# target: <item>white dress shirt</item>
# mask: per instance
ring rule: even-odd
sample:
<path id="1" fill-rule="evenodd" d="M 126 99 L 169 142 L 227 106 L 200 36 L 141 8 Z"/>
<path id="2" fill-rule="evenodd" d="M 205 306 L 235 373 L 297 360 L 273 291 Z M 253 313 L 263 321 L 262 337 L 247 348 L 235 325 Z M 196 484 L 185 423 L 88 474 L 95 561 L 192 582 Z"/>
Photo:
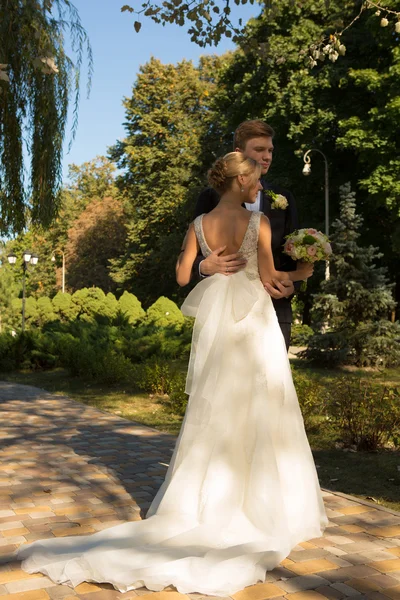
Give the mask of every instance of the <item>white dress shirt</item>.
<path id="1" fill-rule="evenodd" d="M 245 203 L 246 209 L 250 211 L 260 211 L 261 201 L 261 191 L 259 191 L 257 195 L 257 198 L 255 202 L 253 203 Z"/>

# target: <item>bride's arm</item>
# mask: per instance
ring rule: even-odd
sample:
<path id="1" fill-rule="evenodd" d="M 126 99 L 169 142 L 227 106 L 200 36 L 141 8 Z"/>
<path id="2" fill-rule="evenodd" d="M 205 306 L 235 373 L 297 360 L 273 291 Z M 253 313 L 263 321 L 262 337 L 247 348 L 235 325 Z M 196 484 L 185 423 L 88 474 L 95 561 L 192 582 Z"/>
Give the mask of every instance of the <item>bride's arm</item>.
<path id="1" fill-rule="evenodd" d="M 304 280 L 311 276 L 313 271 L 313 264 L 298 262 L 298 266 L 296 271 L 285 272 L 276 270 L 274 264 L 271 243 L 271 226 L 268 218 L 262 214 L 260 224 L 258 251 L 258 260 L 260 277 L 263 284 L 267 283 L 272 284 L 272 280 L 276 279 L 281 281 L 285 281 L 289 280 L 294 282 Z"/>
<path id="2" fill-rule="evenodd" d="M 176 265 L 176 277 L 177 283 L 181 286 L 185 286 L 190 282 L 193 264 L 199 252 L 199 247 L 194 229 L 193 222 L 187 232 L 182 245 L 182 249 L 179 255 Z"/>

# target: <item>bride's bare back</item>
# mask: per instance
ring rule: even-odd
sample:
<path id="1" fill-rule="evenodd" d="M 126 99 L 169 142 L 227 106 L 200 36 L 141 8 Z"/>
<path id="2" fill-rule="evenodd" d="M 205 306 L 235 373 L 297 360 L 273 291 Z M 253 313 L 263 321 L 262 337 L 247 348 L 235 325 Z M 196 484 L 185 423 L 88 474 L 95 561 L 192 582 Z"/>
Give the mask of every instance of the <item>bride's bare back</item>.
<path id="1" fill-rule="evenodd" d="M 237 253 L 240 249 L 249 224 L 251 213 L 242 207 L 236 208 L 218 207 L 204 216 L 202 221 L 204 236 L 210 249 L 213 251 L 226 245 L 225 249 L 220 255 L 224 256 Z"/>

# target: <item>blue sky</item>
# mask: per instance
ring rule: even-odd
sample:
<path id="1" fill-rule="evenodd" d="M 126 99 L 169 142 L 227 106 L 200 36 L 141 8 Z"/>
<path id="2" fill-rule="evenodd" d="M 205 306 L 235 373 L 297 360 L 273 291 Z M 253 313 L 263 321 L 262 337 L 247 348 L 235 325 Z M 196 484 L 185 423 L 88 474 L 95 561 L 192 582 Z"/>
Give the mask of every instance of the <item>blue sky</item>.
<path id="1" fill-rule="evenodd" d="M 142 28 L 139 34 L 135 33 L 133 25 L 135 19 L 133 15 L 127 12 L 121 13 L 120 8 L 128 0 L 75 0 L 74 4 L 79 12 L 82 23 L 89 35 L 94 57 L 94 73 L 90 98 L 86 98 L 85 77 L 82 78 L 81 96 L 77 134 L 69 153 L 67 153 L 70 134 L 68 130 L 63 165 L 64 179 L 66 179 L 70 163 L 80 164 L 93 158 L 98 155 L 106 155 L 108 147 L 124 136 L 123 122 L 124 120 L 123 97 L 131 94 L 132 87 L 140 66 L 154 56 L 166 63 L 175 63 L 183 59 L 190 59 L 196 62 L 200 55 L 207 53 L 222 53 L 235 47 L 227 38 L 216 47 L 200 48 L 190 41 L 185 28 L 169 25 L 164 27 L 144 18 L 142 22 Z M 260 12 L 260 6 L 247 4 L 239 7 L 232 3 L 232 17 L 237 21 L 241 17 L 244 22 Z M 130 6 L 140 5 L 138 0 L 131 0 Z"/>

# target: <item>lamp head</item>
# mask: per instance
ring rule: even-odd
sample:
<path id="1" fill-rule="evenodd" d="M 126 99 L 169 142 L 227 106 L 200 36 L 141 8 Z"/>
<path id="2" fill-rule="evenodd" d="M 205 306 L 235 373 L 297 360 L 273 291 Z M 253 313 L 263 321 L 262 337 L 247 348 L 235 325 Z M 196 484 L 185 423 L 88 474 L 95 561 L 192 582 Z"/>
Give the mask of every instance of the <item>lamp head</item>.
<path id="1" fill-rule="evenodd" d="M 307 163 L 305 163 L 302 171 L 303 175 L 307 176 L 311 174 L 311 165 L 308 161 Z"/>
<path id="2" fill-rule="evenodd" d="M 38 257 L 39 258 L 37 254 L 32 254 L 31 257 L 30 261 L 32 265 L 36 265 L 38 261 Z"/>
<path id="3" fill-rule="evenodd" d="M 23 255 L 23 259 L 25 263 L 29 263 L 31 259 L 32 253 L 29 251 L 24 251 Z"/>
<path id="4" fill-rule="evenodd" d="M 13 265 L 14 264 L 16 263 L 17 258 L 15 254 L 13 253 L 9 253 L 7 257 L 9 264 Z"/>

